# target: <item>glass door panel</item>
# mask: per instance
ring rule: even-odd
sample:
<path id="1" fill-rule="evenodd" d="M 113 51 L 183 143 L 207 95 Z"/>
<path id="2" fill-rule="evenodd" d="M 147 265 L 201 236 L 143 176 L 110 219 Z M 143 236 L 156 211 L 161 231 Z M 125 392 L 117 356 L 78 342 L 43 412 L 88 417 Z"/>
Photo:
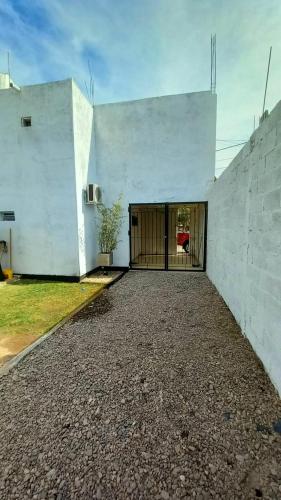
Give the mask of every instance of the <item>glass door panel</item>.
<path id="1" fill-rule="evenodd" d="M 170 204 L 168 207 L 168 269 L 181 270 L 203 269 L 204 263 L 204 243 L 205 221 L 205 205 L 202 203 L 196 203 L 190 204 Z"/>
<path id="2" fill-rule="evenodd" d="M 165 205 L 161 204 L 151 205 L 131 205 L 131 267 L 141 269 L 165 269 Z"/>
<path id="3" fill-rule="evenodd" d="M 199 203 L 147 204 L 130 205 L 130 229 L 131 267 L 135 269 L 188 270 L 204 270 L 204 265 L 206 210 L 205 203 Z"/>

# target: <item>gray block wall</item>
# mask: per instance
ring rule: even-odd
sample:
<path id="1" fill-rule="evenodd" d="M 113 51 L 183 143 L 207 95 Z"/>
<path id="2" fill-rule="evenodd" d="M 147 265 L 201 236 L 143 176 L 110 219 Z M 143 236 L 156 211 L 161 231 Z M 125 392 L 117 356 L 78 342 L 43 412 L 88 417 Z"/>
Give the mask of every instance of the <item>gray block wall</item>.
<path id="1" fill-rule="evenodd" d="M 263 364 L 277 390 L 281 393 L 281 100 L 268 117 L 253 134 L 250 140 L 239 153 L 209 191 L 208 196 L 209 204 L 207 272 L 209 277 L 215 285 L 229 307 Z"/>

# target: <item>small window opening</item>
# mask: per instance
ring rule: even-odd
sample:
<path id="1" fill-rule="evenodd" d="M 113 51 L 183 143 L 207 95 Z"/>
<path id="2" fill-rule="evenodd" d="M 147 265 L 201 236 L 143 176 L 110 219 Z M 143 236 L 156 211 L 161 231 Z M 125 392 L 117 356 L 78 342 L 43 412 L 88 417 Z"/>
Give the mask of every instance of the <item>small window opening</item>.
<path id="1" fill-rule="evenodd" d="M 0 221 L 15 221 L 15 212 L 13 211 L 0 211 Z"/>
<path id="2" fill-rule="evenodd" d="M 31 127 L 31 116 L 27 117 L 22 117 L 21 119 L 21 123 L 22 127 Z"/>

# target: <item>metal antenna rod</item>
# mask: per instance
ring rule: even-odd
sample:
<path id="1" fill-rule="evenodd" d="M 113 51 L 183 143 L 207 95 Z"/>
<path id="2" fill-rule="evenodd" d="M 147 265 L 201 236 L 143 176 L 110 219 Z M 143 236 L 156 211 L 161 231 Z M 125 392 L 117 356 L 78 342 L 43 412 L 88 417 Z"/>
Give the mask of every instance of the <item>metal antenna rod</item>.
<path id="1" fill-rule="evenodd" d="M 10 54 L 8 50 L 7 55 L 7 64 L 9 79 L 9 83 L 10 81 Z"/>
<path id="2" fill-rule="evenodd" d="M 267 72 L 266 81 L 264 96 L 263 104 L 262 115 L 263 116 L 265 108 L 265 103 L 266 99 L 267 89 L 269 73 L 271 58 L 272 46 L 270 47 L 269 56 Z"/>
<path id="3" fill-rule="evenodd" d="M 211 92 L 214 93 L 216 92 L 216 35 L 211 35 Z"/>
<path id="4" fill-rule="evenodd" d="M 211 79 L 210 84 L 210 88 L 212 92 L 212 82 L 213 66 L 213 39 L 211 34 L 211 68 L 210 81 Z"/>
<path id="5" fill-rule="evenodd" d="M 214 44 L 214 54 L 215 70 L 215 77 L 214 90 L 214 94 L 216 93 L 217 81 L 217 35 L 215 35 L 214 38 L 215 43 Z"/>

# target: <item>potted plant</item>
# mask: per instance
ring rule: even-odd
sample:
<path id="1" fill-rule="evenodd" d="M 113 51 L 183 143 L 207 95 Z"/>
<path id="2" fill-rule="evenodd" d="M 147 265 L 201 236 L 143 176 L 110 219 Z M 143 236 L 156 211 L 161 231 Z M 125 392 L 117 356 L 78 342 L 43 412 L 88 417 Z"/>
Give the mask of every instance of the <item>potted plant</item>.
<path id="1" fill-rule="evenodd" d="M 116 248 L 118 243 L 118 236 L 121 228 L 122 220 L 122 214 L 121 197 L 119 197 L 117 201 L 111 207 L 107 207 L 102 203 L 97 206 L 99 218 L 98 229 L 98 239 L 100 252 L 97 259 L 97 264 L 103 267 L 112 265 L 113 261 L 113 252 Z"/>

